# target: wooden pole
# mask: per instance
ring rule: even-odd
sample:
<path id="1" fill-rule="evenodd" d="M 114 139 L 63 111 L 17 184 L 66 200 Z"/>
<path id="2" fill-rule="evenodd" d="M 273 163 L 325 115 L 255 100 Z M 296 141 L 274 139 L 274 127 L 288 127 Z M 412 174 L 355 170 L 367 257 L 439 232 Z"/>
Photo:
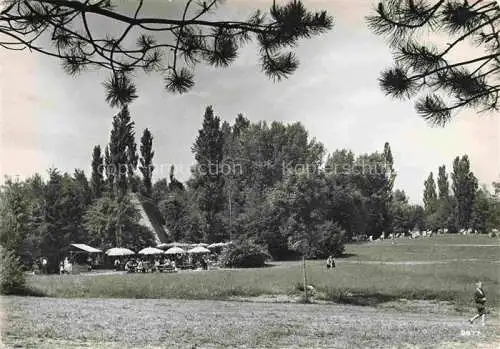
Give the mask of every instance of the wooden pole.
<path id="1" fill-rule="evenodd" d="M 304 288 L 305 302 L 308 302 L 307 282 L 306 267 L 306 263 L 305 254 L 303 254 L 303 274 Z"/>
<path id="2" fill-rule="evenodd" d="M 232 199 L 232 188 L 230 188 L 229 195 L 229 241 L 232 241 L 232 207 L 231 203 Z"/>

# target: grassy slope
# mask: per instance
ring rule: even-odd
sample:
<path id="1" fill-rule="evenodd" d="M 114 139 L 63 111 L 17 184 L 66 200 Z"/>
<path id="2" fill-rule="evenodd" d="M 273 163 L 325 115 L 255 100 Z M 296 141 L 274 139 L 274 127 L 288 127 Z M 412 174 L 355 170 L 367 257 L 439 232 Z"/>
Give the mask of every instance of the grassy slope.
<path id="1" fill-rule="evenodd" d="M 458 310 L 470 309 L 474 283 L 478 278 L 485 283 L 489 306 L 498 307 L 500 302 L 500 276 L 498 272 L 499 247 L 455 246 L 444 246 L 452 244 L 493 244 L 492 239 L 453 236 L 411 241 L 401 241 L 394 245 L 389 241 L 368 245 L 349 245 L 346 252 L 354 256 L 338 260 L 338 267 L 333 271 L 327 272 L 322 261 L 308 261 L 308 282 L 316 287 L 317 298 L 343 303 L 371 305 L 401 298 L 412 299 L 431 299 L 452 301 Z M 302 278 L 300 262 L 287 262 L 270 268 L 241 270 L 220 270 L 205 272 L 191 272 L 175 274 L 110 275 L 106 276 L 37 276 L 28 278 L 30 287 L 46 295 L 54 297 L 156 298 L 199 299 L 221 300 L 234 296 L 256 296 L 266 294 L 297 294 L 297 286 Z M 434 261 L 433 264 L 382 264 L 381 261 L 396 261 Z M 435 262 L 448 261 L 440 264 Z"/>
<path id="2" fill-rule="evenodd" d="M 150 202 L 148 198 L 143 197 L 137 194 L 137 198 L 139 202 L 142 206 L 146 215 L 152 226 L 152 228 L 157 235 L 161 243 L 167 242 L 168 239 L 167 234 L 164 229 L 160 222 L 162 221 L 161 215 L 158 209 L 154 203 Z"/>

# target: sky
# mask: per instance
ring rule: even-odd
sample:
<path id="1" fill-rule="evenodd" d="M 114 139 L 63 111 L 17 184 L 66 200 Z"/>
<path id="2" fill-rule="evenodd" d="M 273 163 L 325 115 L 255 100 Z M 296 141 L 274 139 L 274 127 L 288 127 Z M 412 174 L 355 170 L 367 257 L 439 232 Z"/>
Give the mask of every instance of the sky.
<path id="1" fill-rule="evenodd" d="M 241 50 L 239 59 L 227 70 L 197 65 L 195 89 L 183 95 L 174 95 L 164 91 L 162 78 L 158 75 L 138 74 L 136 78 L 139 97 L 129 108 L 135 122 L 138 141 L 143 129 L 149 128 L 154 137 L 156 178 L 168 177 L 169 166 L 175 163 L 177 178 L 186 180 L 194 160 L 191 148 L 202 122 L 205 108 L 210 104 L 221 119 L 232 123 L 241 112 L 252 122 L 265 121 L 301 122 L 309 132 L 310 136 L 323 143 L 328 152 L 347 147 L 357 154 L 382 151 L 385 141 L 390 143 L 397 173 L 395 187 L 406 191 L 412 203 L 422 202 L 423 183 L 431 170 L 436 174 L 439 166 L 444 164 L 450 170 L 454 157 L 468 153 L 472 168 L 480 183 L 488 184 L 500 178 L 499 114 L 476 114 L 470 111 L 461 113 L 445 128 L 433 128 L 417 115 L 411 101 L 395 101 L 383 95 L 377 81 L 381 70 L 392 65 L 391 53 L 384 41 L 369 31 L 364 18 L 373 8 L 375 2 L 367 0 L 304 0 L 304 4 L 311 9 L 325 9 L 334 16 L 335 26 L 330 32 L 313 39 L 302 41 L 296 51 L 301 64 L 297 72 L 287 80 L 277 83 L 270 80 L 259 69 L 255 45 L 250 45 Z M 52 167 L 72 173 L 77 167 L 89 174 L 92 149 L 97 143 L 103 147 L 108 143 L 112 117 L 118 112 L 105 103 L 102 83 L 107 74 L 102 71 L 84 73 L 76 77 L 66 75 L 57 60 L 34 53 L 0 50 L 0 175 L 27 177 L 37 172 L 44 174 Z M 269 9 L 272 0 L 227 0 L 217 13 L 218 18 L 248 17 L 253 8 Z M 145 12 L 172 15 L 183 0 L 160 1 L 151 0 Z M 107 24 L 97 23 L 94 30 L 109 31 Z M 471 54 L 465 48 L 459 54 Z"/>

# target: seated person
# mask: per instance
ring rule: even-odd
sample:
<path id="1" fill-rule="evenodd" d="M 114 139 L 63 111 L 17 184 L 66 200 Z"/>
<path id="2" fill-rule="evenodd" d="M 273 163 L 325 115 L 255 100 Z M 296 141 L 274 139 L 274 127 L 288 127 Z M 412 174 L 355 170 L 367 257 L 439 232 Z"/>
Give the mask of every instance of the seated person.
<path id="1" fill-rule="evenodd" d="M 120 268 L 120 261 L 119 259 L 115 259 L 114 263 L 114 267 L 115 271 L 119 270 Z"/>
<path id="2" fill-rule="evenodd" d="M 144 265 L 142 260 L 139 260 L 137 264 L 137 270 L 140 272 L 144 272 L 145 268 L 144 270 Z"/>
<path id="3" fill-rule="evenodd" d="M 135 267 L 134 261 L 132 260 L 128 260 L 125 265 L 124 270 L 125 268 L 125 271 L 129 272 L 133 272 Z"/>

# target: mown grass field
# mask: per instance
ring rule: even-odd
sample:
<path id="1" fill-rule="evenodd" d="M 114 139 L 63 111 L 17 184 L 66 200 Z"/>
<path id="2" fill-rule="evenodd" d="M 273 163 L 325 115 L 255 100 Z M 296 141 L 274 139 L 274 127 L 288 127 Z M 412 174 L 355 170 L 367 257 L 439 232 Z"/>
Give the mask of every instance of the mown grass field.
<path id="1" fill-rule="evenodd" d="M 475 280 L 483 281 L 488 297 L 488 302 L 494 313 L 500 302 L 500 244 L 498 240 L 482 236 L 439 236 L 425 239 L 386 241 L 346 246 L 346 258 L 337 259 L 337 269 L 327 272 L 323 261 L 307 261 L 308 284 L 315 286 L 315 299 L 342 303 L 364 305 L 374 305 L 403 298 L 413 300 L 438 300 L 452 302 L 457 311 L 470 311 Z M 78 298 L 155 298 L 225 300 L 234 297 L 254 297 L 264 295 L 284 295 L 295 296 L 301 293 L 297 286 L 302 282 L 302 271 L 300 262 L 274 263 L 272 267 L 257 269 L 220 270 L 191 272 L 183 272 L 175 274 L 76 275 L 34 276 L 29 278 L 29 287 L 35 292 L 49 297 Z"/>
<path id="2" fill-rule="evenodd" d="M 272 267 L 259 269 L 221 270 L 170 274 L 86 275 L 60 276 L 30 276 L 27 281 L 32 291 L 50 297 L 0 297 L 0 348 L 74 349 L 79 348 L 105 349 L 166 348 L 382 348 L 494 349 L 500 342 L 500 324 L 498 313 L 500 295 L 499 240 L 483 237 L 441 236 L 429 239 L 388 241 L 346 246 L 347 257 L 337 259 L 337 269 L 327 272 L 323 261 L 308 261 L 307 266 L 309 283 L 316 288 L 314 304 L 282 303 L 272 302 L 271 294 L 279 301 L 295 300 L 300 294 L 297 287 L 302 279 L 301 263 L 295 262 L 273 263 Z M 467 320 L 474 312 L 472 298 L 474 283 L 478 279 L 484 281 L 490 312 L 486 326 L 468 324 Z"/>
<path id="3" fill-rule="evenodd" d="M 442 349 L 496 349 L 500 339 L 499 321 L 491 321 L 484 327 L 479 324 L 469 325 L 464 317 L 436 314 L 408 313 L 365 307 L 340 305 L 256 303 L 215 301 L 108 299 L 74 299 L 19 297 L 7 297 L 0 300 L 7 315 L 3 320 L 2 338 L 6 348 L 59 349 L 131 349 L 174 348 L 178 349 L 207 348 L 249 348 L 309 349 L 314 348 L 343 349 L 347 348 L 380 349 L 421 349 L 425 348 Z"/>

